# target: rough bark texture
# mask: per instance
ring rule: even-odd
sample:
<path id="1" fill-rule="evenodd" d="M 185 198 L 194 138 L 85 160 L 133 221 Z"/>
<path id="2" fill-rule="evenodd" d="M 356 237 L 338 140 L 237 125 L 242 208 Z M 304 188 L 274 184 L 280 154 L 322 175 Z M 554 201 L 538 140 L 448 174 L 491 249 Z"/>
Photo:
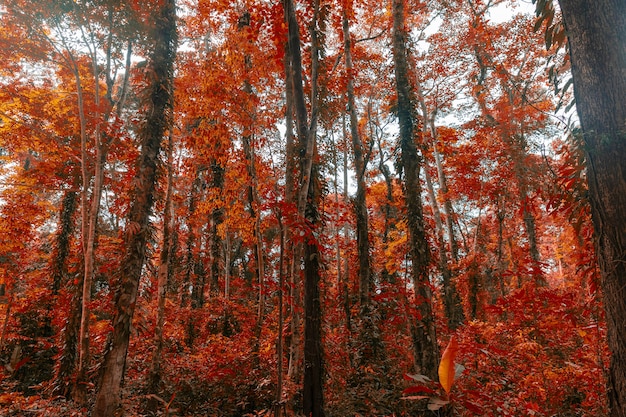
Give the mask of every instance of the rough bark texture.
<path id="1" fill-rule="evenodd" d="M 139 131 L 141 147 L 126 234 L 125 254 L 120 266 L 118 287 L 115 298 L 115 312 L 110 347 L 105 355 L 102 367 L 102 377 L 93 412 L 93 417 L 107 417 L 115 415 L 118 405 L 130 335 L 130 328 L 137 298 L 138 287 L 145 258 L 146 244 L 149 233 L 149 217 L 152 210 L 159 154 L 163 137 L 170 125 L 173 94 L 173 67 L 177 45 L 175 0 L 168 0 L 155 10 L 154 25 L 148 38 L 153 41 L 149 62 L 150 71 L 146 73 L 149 82 L 144 100 L 144 124 Z"/>
<path id="2" fill-rule="evenodd" d="M 72 393 L 72 375 L 75 369 L 78 357 L 78 338 L 80 325 L 82 293 L 82 280 L 76 280 L 79 281 L 78 285 L 71 284 L 68 289 L 70 295 L 70 305 L 67 318 L 61 339 L 62 351 L 59 361 L 55 377 L 55 383 L 54 394 L 63 396 L 69 400 Z"/>
<path id="3" fill-rule="evenodd" d="M 215 295 L 219 293 L 219 280 L 220 266 L 222 262 L 222 239 L 218 233 L 219 227 L 224 221 L 224 207 L 215 207 L 211 213 L 210 226 L 210 237 L 209 235 L 211 259 L 210 272 L 210 287 L 211 294 Z M 211 191 L 214 196 L 221 196 L 224 187 L 225 175 L 225 168 L 216 160 L 211 160 L 211 166 L 212 178 Z M 227 263 L 224 266 L 225 270 L 229 267 Z"/>
<path id="4" fill-rule="evenodd" d="M 50 273 L 52 277 L 52 295 L 58 295 L 62 287 L 67 286 L 66 279 L 67 270 L 66 263 L 69 254 L 71 238 L 74 227 L 72 219 L 77 207 L 77 191 L 67 191 L 63 197 L 60 217 L 60 226 L 57 236 L 53 255 L 51 260 Z M 76 340 L 80 319 L 76 311 L 79 307 L 74 303 L 70 303 L 67 321 L 60 339 L 63 347 L 58 363 L 54 384 L 54 394 L 69 397 L 70 391 L 69 379 L 73 371 L 76 358 Z M 71 298 L 75 295 L 74 286 L 70 285 L 67 291 Z M 67 300 L 62 297 L 60 301 L 56 301 L 57 306 Z"/>
<path id="5" fill-rule="evenodd" d="M 432 179 L 429 173 L 428 161 L 424 160 L 424 171 L 427 188 L 435 221 L 435 226 L 439 250 L 439 266 L 442 276 L 444 303 L 448 325 L 451 329 L 455 329 L 464 321 L 462 305 L 453 276 L 453 272 L 450 266 L 445 242 L 442 216 Z M 419 85 L 417 87 L 422 114 L 425 120 L 422 129 L 423 135 L 427 136 L 429 129 L 433 140 L 432 146 L 438 177 L 439 191 L 443 196 L 444 203 L 443 208 L 445 216 L 451 252 L 454 261 L 458 263 L 458 250 L 452 224 L 452 204 L 447 195 L 447 183 L 441 159 L 437 149 L 438 142 L 437 131 L 434 120 L 436 111 L 429 113 Z"/>
<path id="6" fill-rule="evenodd" d="M 587 165 L 587 176 L 593 223 L 596 234 L 596 249 L 601 271 L 608 333 L 608 343 L 611 355 L 608 379 L 609 408 L 611 416 L 626 417 L 626 151 L 626 0 L 559 0 L 569 41 L 576 104 L 584 136 Z"/>
<path id="7" fill-rule="evenodd" d="M 285 223 L 285 239 L 287 243 L 288 261 L 286 267 L 290 284 L 290 296 L 292 300 L 290 305 L 291 329 L 291 337 L 289 341 L 289 354 L 288 375 L 291 380 L 299 383 L 301 373 L 299 372 L 301 336 L 301 294 L 300 290 L 301 280 L 297 269 L 299 265 L 296 246 L 293 241 L 292 230 Z M 294 105 L 292 71 L 288 44 L 285 44 L 285 82 L 286 86 L 285 99 L 286 103 L 285 120 L 286 127 L 285 186 L 285 201 L 290 204 L 296 204 L 295 189 L 296 159 L 297 149 L 295 143 L 293 129 Z"/>
<path id="8" fill-rule="evenodd" d="M 148 380 L 147 388 L 149 392 L 158 396 L 159 394 L 162 377 L 162 367 L 163 335 L 163 331 L 165 320 L 165 308 L 167 284 L 171 268 L 170 269 L 172 254 L 172 234 L 174 214 L 172 198 L 173 176 L 173 159 L 172 155 L 173 151 L 173 139 L 170 133 L 168 144 L 167 153 L 168 158 L 167 163 L 167 188 L 165 200 L 165 206 L 163 218 L 163 241 L 159 258 L 159 265 L 157 277 L 157 319 L 155 327 L 154 344 L 154 349 L 152 357 L 152 362 Z M 153 412 L 157 411 L 158 401 L 155 397 L 151 397 L 148 402 L 147 409 Z"/>
<path id="9" fill-rule="evenodd" d="M 64 194 L 61 205 L 59 220 L 60 226 L 56 236 L 54 250 L 51 260 L 50 269 L 50 274 L 52 277 L 52 294 L 56 296 L 64 283 L 66 272 L 66 263 L 70 250 L 70 244 L 72 235 L 74 228 L 73 217 L 76 211 L 77 205 L 77 192 L 73 190 L 67 190 Z"/>
<path id="10" fill-rule="evenodd" d="M 415 127 L 414 114 L 414 100 L 409 80 L 408 53 L 406 46 L 407 33 L 404 23 L 404 7 L 403 0 L 392 0 L 393 28 L 393 50 L 397 96 L 397 113 L 400 131 L 401 162 L 405 178 L 405 196 L 407 211 L 410 246 L 410 256 L 416 304 L 420 316 L 413 328 L 413 339 L 416 371 L 433 379 L 437 378 L 438 356 L 438 348 L 436 339 L 434 318 L 432 310 L 432 297 L 428 274 L 429 250 L 425 235 L 419 173 L 420 169 L 420 160 L 414 140 Z"/>
<path id="11" fill-rule="evenodd" d="M 201 170 L 197 168 L 196 171 L 194 180 L 192 183 L 188 204 L 189 219 L 191 219 L 186 242 L 185 269 L 181 285 L 181 307 L 188 307 L 190 299 L 190 294 L 189 290 L 192 284 L 192 276 L 195 272 L 194 266 L 197 260 L 196 257 L 195 250 L 197 243 L 196 231 L 197 225 L 194 224 L 193 220 L 196 209 L 198 196 L 201 186 Z M 187 341 L 190 335 L 186 335 L 186 339 Z"/>
<path id="12" fill-rule="evenodd" d="M 288 26 L 290 67 L 293 84 L 293 93 L 300 152 L 300 184 L 298 192 L 298 214 L 309 229 L 303 247 L 305 324 L 304 329 L 304 366 L 303 411 L 306 416 L 319 417 L 324 416 L 323 375 L 323 354 L 321 342 L 321 308 L 319 284 L 320 280 L 320 255 L 317 245 L 316 235 L 320 220 L 317 206 L 320 194 L 317 168 L 313 164 L 315 151 L 316 129 L 318 109 L 317 88 L 318 45 L 316 21 L 319 13 L 319 2 L 315 0 L 311 30 L 311 121 L 309 126 L 304 93 L 302 63 L 299 30 L 293 0 L 284 0 L 285 14 Z"/>
<path id="13" fill-rule="evenodd" d="M 366 188 L 365 177 L 366 163 L 361 140 L 358 130 L 358 120 L 356 108 L 354 88 L 352 56 L 351 50 L 352 46 L 350 35 L 348 17 L 345 4 L 342 18 L 344 42 L 344 53 L 347 76 L 347 93 L 350 124 L 350 130 L 357 184 L 356 196 L 354 202 L 354 208 L 356 216 L 357 245 L 359 258 L 359 287 L 360 301 L 362 306 L 369 304 L 372 287 L 369 247 L 368 225 L 369 221 L 366 202 Z"/>

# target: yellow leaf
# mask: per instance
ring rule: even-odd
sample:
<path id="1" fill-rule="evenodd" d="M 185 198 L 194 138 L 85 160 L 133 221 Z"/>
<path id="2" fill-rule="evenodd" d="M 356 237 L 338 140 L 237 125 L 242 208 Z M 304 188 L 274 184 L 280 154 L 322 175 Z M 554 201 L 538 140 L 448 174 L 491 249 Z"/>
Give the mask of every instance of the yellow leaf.
<path id="1" fill-rule="evenodd" d="M 455 373 L 455 365 L 454 361 L 458 348 L 458 343 L 454 335 L 452 337 L 444 352 L 438 369 L 439 379 L 441 385 L 447 394 L 449 393 L 454 381 Z"/>

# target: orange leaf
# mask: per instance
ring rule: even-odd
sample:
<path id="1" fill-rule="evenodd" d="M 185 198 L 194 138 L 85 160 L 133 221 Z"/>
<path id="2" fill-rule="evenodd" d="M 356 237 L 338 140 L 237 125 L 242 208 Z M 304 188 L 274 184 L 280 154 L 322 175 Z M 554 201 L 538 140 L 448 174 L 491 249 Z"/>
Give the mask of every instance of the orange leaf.
<path id="1" fill-rule="evenodd" d="M 452 337 L 443 354 L 438 371 L 440 383 L 446 393 L 449 393 L 454 381 L 455 373 L 455 365 L 454 361 L 458 348 L 458 343 L 454 335 Z"/>

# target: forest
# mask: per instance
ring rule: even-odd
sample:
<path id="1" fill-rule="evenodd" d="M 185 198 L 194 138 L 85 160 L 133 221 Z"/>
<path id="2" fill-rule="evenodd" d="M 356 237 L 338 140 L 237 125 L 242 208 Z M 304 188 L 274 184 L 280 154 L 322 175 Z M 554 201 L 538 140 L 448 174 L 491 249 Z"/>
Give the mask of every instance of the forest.
<path id="1" fill-rule="evenodd" d="M 340 0 L 2 0 L 0 14 L 0 416 L 315 416 L 626 416 L 626 3 L 622 0 Z"/>

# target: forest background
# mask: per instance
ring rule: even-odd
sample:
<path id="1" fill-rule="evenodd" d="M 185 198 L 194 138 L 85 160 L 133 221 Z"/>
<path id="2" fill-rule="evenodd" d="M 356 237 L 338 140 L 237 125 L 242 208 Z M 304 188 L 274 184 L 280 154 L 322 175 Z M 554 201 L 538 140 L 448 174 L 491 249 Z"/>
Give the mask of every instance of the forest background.
<path id="1" fill-rule="evenodd" d="M 536 7 L 519 0 L 342 1 L 276 2 L 257 0 L 46 1 L 6 0 L 0 6 L 0 233 L 0 362 L 0 415 L 252 415 L 404 415 L 593 416 L 616 415 L 620 380 L 611 330 L 607 325 L 600 288 L 612 282 L 603 240 L 594 238 L 592 209 L 596 191 L 588 189 L 589 138 L 581 135 L 572 91 L 571 50 L 559 8 L 550 1 L 538 1 Z"/>

